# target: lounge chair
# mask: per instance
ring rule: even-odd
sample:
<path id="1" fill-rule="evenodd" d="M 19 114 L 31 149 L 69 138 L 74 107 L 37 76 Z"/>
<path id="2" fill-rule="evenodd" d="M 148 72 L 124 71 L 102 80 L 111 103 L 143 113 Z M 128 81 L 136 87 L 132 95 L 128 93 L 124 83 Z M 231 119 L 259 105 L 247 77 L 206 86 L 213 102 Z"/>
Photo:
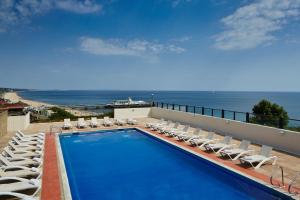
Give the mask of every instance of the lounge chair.
<path id="1" fill-rule="evenodd" d="M 92 117 L 91 119 L 90 126 L 93 127 L 97 127 L 98 125 L 98 121 L 96 117 Z"/>
<path id="2" fill-rule="evenodd" d="M 165 121 L 162 117 L 159 122 L 154 122 L 146 123 L 145 127 L 147 128 L 151 128 L 151 127 L 156 125 L 161 124 L 164 122 L 165 122 Z"/>
<path id="3" fill-rule="evenodd" d="M 204 145 L 218 141 L 215 139 L 214 138 L 215 133 L 213 132 L 208 132 L 208 134 L 203 138 L 201 138 L 190 140 L 190 144 L 193 146 L 199 146 L 199 148 L 202 148 Z"/>
<path id="4" fill-rule="evenodd" d="M 37 190 L 41 187 L 41 183 L 40 180 L 36 179 L 30 179 L 30 180 L 22 178 L 16 177 L 4 177 L 0 178 L 0 192 L 14 192 L 27 190 L 31 189 L 35 189 Z"/>
<path id="5" fill-rule="evenodd" d="M 11 141 L 16 144 L 19 145 L 32 145 L 30 146 L 42 145 L 44 141 L 21 141 L 16 138 L 17 137 L 12 137 Z"/>
<path id="6" fill-rule="evenodd" d="M 27 158 L 40 157 L 42 156 L 42 152 L 40 151 L 32 152 L 34 151 L 13 151 L 15 152 L 11 151 L 8 147 L 5 147 L 3 150 L 2 155 L 7 155 L 8 157 L 15 158 L 19 157 L 20 158 Z"/>
<path id="7" fill-rule="evenodd" d="M 172 137 L 176 137 L 182 135 L 187 134 L 190 127 L 191 126 L 186 125 L 183 129 L 175 130 L 168 133 L 168 135 Z"/>
<path id="8" fill-rule="evenodd" d="M 37 196 L 35 194 L 33 195 L 29 195 L 13 192 L 0 192 L 0 197 L 9 197 L 16 198 L 22 200 L 39 200 L 39 198 L 33 196 Z"/>
<path id="9" fill-rule="evenodd" d="M 122 126 L 126 124 L 126 122 L 122 119 L 116 118 L 115 120 L 115 124 L 118 125 Z"/>
<path id="10" fill-rule="evenodd" d="M 33 177 L 40 178 L 42 173 L 42 170 L 38 168 L 31 167 L 31 168 L 23 166 L 2 166 L 0 169 L 0 177 L 22 177 L 20 178 L 29 177 Z"/>
<path id="11" fill-rule="evenodd" d="M 24 136 L 22 135 L 18 132 L 16 132 L 15 137 L 20 140 L 25 141 L 39 141 L 37 140 L 42 141 L 44 140 L 45 136 L 39 136 L 41 135 L 35 136 L 28 136 L 30 135 Z"/>
<path id="12" fill-rule="evenodd" d="M 158 131 L 158 132 L 163 134 L 164 132 L 164 130 L 169 130 L 167 129 L 175 128 L 173 127 L 177 124 L 175 124 L 170 121 L 168 121 L 168 123 L 166 125 L 156 126 L 156 129 L 154 130 Z"/>
<path id="13" fill-rule="evenodd" d="M 272 161 L 272 165 L 275 165 L 277 160 L 277 156 L 270 156 L 272 149 L 273 148 L 268 146 L 264 145 L 263 145 L 260 150 L 259 154 L 253 155 L 245 156 L 239 159 L 242 164 L 248 163 L 255 169 L 262 167 L 260 166 L 267 162 Z M 255 167 L 255 163 L 259 163 L 256 165 Z"/>
<path id="14" fill-rule="evenodd" d="M 224 157 L 227 156 L 232 160 L 236 160 L 242 156 L 246 155 L 254 151 L 255 150 L 249 149 L 250 141 L 244 140 L 242 140 L 242 141 L 239 146 L 240 147 L 235 148 L 223 149 L 224 150 L 220 151 L 220 155 Z"/>
<path id="15" fill-rule="evenodd" d="M 37 146 L 22 144 L 23 145 L 19 145 L 13 144 L 10 140 L 9 143 L 8 143 L 13 152 L 18 151 L 39 151 L 43 150 L 43 145 L 35 145 Z"/>
<path id="16" fill-rule="evenodd" d="M 150 129 L 155 131 L 159 130 L 159 128 L 171 125 L 172 121 L 168 120 L 169 121 L 165 121 L 161 123 L 158 123 L 152 126 Z"/>
<path id="17" fill-rule="evenodd" d="M 77 124 L 77 128 L 85 128 L 86 127 L 86 123 L 84 119 L 85 118 L 78 118 Z"/>
<path id="18" fill-rule="evenodd" d="M 130 118 L 128 118 L 127 121 L 128 124 L 131 125 L 137 125 L 138 124 L 137 120 Z"/>
<path id="19" fill-rule="evenodd" d="M 112 126 L 113 124 L 113 122 L 108 118 L 110 117 L 104 117 L 103 121 L 103 125 L 106 126 Z"/>
<path id="20" fill-rule="evenodd" d="M 179 130 L 180 123 L 176 122 L 174 125 L 163 127 L 159 129 L 160 132 L 165 134 L 168 135 L 169 135 L 170 132 L 179 131 L 180 129 Z"/>
<path id="21" fill-rule="evenodd" d="M 195 129 L 192 134 L 188 133 L 188 132 L 178 135 L 177 138 L 179 141 L 185 141 L 189 143 L 189 140 L 197 139 L 201 137 L 203 137 L 203 136 L 202 132 L 203 133 L 201 129 Z"/>
<path id="22" fill-rule="evenodd" d="M 41 166 L 42 164 L 42 160 L 39 158 L 27 159 L 29 158 L 14 158 L 8 159 L 5 157 L 1 155 L 0 156 L 0 162 L 4 164 L 6 166 Z"/>
<path id="23" fill-rule="evenodd" d="M 71 122 L 69 118 L 65 119 L 64 120 L 64 124 L 62 128 L 64 129 L 68 129 L 72 128 L 72 126 Z"/>
<path id="24" fill-rule="evenodd" d="M 42 132 L 34 134 L 28 134 L 28 135 L 23 133 L 22 131 L 18 130 L 17 133 L 18 133 L 23 137 L 44 137 L 45 135 L 46 134 Z"/>
<path id="25" fill-rule="evenodd" d="M 207 149 L 205 150 L 211 150 L 216 153 L 218 153 L 223 150 L 225 149 L 233 146 L 233 144 L 230 144 L 232 139 L 232 137 L 230 136 L 225 136 L 223 140 L 221 142 L 217 143 L 206 144 L 204 147 Z"/>

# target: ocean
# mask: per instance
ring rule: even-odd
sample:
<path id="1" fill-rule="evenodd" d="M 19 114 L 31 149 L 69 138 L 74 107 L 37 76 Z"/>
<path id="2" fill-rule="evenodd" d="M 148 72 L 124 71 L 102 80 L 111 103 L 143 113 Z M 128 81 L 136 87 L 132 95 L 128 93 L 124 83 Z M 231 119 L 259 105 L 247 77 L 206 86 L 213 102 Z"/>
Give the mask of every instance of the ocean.
<path id="1" fill-rule="evenodd" d="M 251 112 L 253 106 L 262 99 L 266 99 L 284 107 L 288 113 L 290 118 L 300 119 L 300 92 L 236 92 L 214 91 L 215 92 L 207 91 L 107 91 L 109 90 L 102 91 L 98 90 L 74 91 L 76 90 L 68 91 L 57 91 L 25 90 L 17 93 L 25 99 L 39 101 L 47 103 L 67 106 L 76 105 L 97 105 L 110 103 L 115 100 L 126 99 L 130 97 L 134 100 L 152 101 L 152 97 L 156 101 L 167 103 L 172 103 L 184 105 L 189 105 L 202 106 L 210 108 L 222 109 L 245 112 Z"/>

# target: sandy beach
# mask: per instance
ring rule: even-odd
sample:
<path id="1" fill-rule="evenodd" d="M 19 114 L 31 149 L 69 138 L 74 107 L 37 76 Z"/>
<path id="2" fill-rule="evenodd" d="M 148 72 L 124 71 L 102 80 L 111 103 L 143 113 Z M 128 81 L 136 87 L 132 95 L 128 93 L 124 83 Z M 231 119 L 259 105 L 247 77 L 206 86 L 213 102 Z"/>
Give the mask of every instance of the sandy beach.
<path id="1" fill-rule="evenodd" d="M 25 103 L 32 107 L 36 108 L 37 107 L 43 106 L 52 107 L 57 106 L 55 107 L 60 107 L 59 105 L 55 105 L 47 103 L 36 101 L 28 100 L 21 97 L 16 93 L 18 92 L 8 92 L 3 95 L 4 100 L 5 99 L 7 99 L 14 103 L 15 103 L 20 101 Z M 98 113 L 91 112 L 87 111 L 73 109 L 64 107 L 65 110 L 76 116 L 86 116 L 97 115 Z"/>

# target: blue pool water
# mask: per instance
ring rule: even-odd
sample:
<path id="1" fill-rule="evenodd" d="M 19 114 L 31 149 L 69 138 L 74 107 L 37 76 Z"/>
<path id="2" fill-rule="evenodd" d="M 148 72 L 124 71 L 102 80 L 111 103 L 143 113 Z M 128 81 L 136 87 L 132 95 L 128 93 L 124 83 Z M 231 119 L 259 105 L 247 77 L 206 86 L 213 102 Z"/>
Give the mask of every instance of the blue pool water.
<path id="1" fill-rule="evenodd" d="M 209 162 L 152 137 L 135 129 L 123 129 L 125 130 L 103 131 L 87 133 L 81 133 L 77 135 L 60 135 L 60 141 L 73 200 L 120 199 L 231 199 L 244 199 L 287 199 L 287 197 L 239 175 L 229 171 Z"/>

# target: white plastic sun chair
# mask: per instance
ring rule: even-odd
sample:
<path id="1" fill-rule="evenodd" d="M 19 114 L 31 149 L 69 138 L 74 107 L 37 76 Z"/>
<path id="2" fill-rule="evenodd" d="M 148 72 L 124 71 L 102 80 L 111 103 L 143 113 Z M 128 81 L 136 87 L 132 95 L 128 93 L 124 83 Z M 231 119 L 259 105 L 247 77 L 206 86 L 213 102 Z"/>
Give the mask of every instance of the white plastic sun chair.
<path id="1" fill-rule="evenodd" d="M 128 118 L 127 121 L 128 124 L 131 125 L 137 125 L 138 124 L 137 120 L 130 118 Z"/>
<path id="2" fill-rule="evenodd" d="M 206 144 L 204 147 L 207 149 L 205 150 L 211 150 L 216 153 L 218 154 L 221 151 L 225 149 L 233 146 L 234 145 L 229 143 L 231 143 L 232 137 L 230 136 L 225 136 L 223 140 L 221 142 L 217 143 Z"/>
<path id="3" fill-rule="evenodd" d="M 27 145 L 32 146 L 41 145 L 44 144 L 38 141 L 30 141 L 26 142 L 18 140 L 14 137 L 12 137 L 11 142 L 15 143 L 17 145 Z"/>
<path id="4" fill-rule="evenodd" d="M 90 126 L 93 127 L 97 127 L 98 125 L 98 121 L 96 117 L 92 117 L 91 119 Z"/>
<path id="5" fill-rule="evenodd" d="M 190 141 L 190 144 L 193 146 L 199 146 L 199 148 L 202 148 L 204 145 L 218 141 L 215 139 L 214 138 L 215 133 L 213 132 L 208 132 L 206 136 L 203 138 L 194 139 Z"/>
<path id="6" fill-rule="evenodd" d="M 72 128 L 72 126 L 71 122 L 69 118 L 65 119 L 64 118 L 64 123 L 62 128 L 64 129 L 68 129 Z"/>
<path id="7" fill-rule="evenodd" d="M 18 133 L 23 137 L 44 137 L 45 135 L 46 134 L 42 132 L 33 134 L 28 134 L 28 135 L 23 133 L 22 131 L 18 130 L 17 133 Z"/>
<path id="8" fill-rule="evenodd" d="M 29 177 L 33 177 L 40 178 L 42 173 L 42 170 L 38 168 L 32 167 L 31 168 L 23 166 L 4 166 L 0 168 L 0 177 L 22 177 L 20 178 Z"/>
<path id="9" fill-rule="evenodd" d="M 14 158 L 8 159 L 5 157 L 1 155 L 0 156 L 0 162 L 4 164 L 2 165 L 9 166 L 34 166 L 38 167 L 42 165 L 42 159 L 38 158 L 29 159 L 27 158 Z"/>
<path id="10" fill-rule="evenodd" d="M 195 129 L 192 134 L 187 133 L 182 135 L 179 137 L 178 138 L 179 141 L 185 141 L 186 143 L 190 143 L 191 140 L 200 139 L 198 138 L 203 138 L 204 136 L 204 132 L 200 129 Z"/>
<path id="11" fill-rule="evenodd" d="M 184 129 L 176 130 L 172 131 L 167 134 L 172 137 L 177 137 L 181 135 L 187 134 L 190 127 L 190 126 L 187 125 L 182 128 Z"/>
<path id="12" fill-rule="evenodd" d="M 103 120 L 103 125 L 106 126 L 112 126 L 113 124 L 113 122 L 108 118 L 110 117 L 104 117 Z"/>
<path id="13" fill-rule="evenodd" d="M 125 125 L 127 123 L 122 119 L 116 118 L 115 120 L 115 124 L 121 126 Z"/>
<path id="14" fill-rule="evenodd" d="M 23 144 L 22 145 L 18 145 L 14 144 L 10 141 L 9 141 L 8 145 L 11 149 L 12 148 L 13 153 L 15 151 L 38 151 L 43 150 L 44 146 L 43 148 L 43 145 L 37 145 L 35 146 Z"/>
<path id="15" fill-rule="evenodd" d="M 37 135 L 39 136 L 28 136 L 30 135 L 24 136 L 22 135 L 18 132 L 16 132 L 15 137 L 20 140 L 27 141 L 35 141 L 40 140 L 40 141 L 45 139 L 45 136 Z"/>
<path id="16" fill-rule="evenodd" d="M 85 118 L 78 118 L 77 124 L 77 128 L 85 128 L 86 127 L 86 123 L 84 119 Z"/>
<path id="17" fill-rule="evenodd" d="M 12 139 L 13 141 L 13 138 L 15 143 L 15 140 L 19 141 L 20 144 L 28 144 L 33 145 L 42 144 L 44 143 L 44 139 L 36 139 L 30 140 L 22 138 L 16 137 L 18 136 L 13 136 Z"/>
<path id="18" fill-rule="evenodd" d="M 170 129 L 174 127 L 176 125 L 170 121 L 168 121 L 167 124 L 159 126 L 156 126 L 156 129 L 154 130 L 158 131 L 158 132 L 163 134 L 164 132 L 164 130 Z"/>
<path id="19" fill-rule="evenodd" d="M 30 151 L 13 151 L 15 152 L 11 151 L 8 147 L 5 147 L 3 150 L 2 155 L 6 156 L 7 157 L 15 158 L 19 157 L 22 158 L 26 158 L 41 157 L 42 156 L 42 152 L 40 151 L 34 151 L 36 152 Z"/>
<path id="20" fill-rule="evenodd" d="M 177 131 L 181 130 L 179 129 L 180 123 L 176 122 L 174 125 L 166 127 L 163 127 L 159 129 L 161 133 L 163 133 L 167 135 L 171 135 L 169 133 L 176 131 Z"/>
<path id="21" fill-rule="evenodd" d="M 155 125 L 160 124 L 166 121 L 162 118 L 161 118 L 159 122 L 154 122 L 146 123 L 145 127 L 148 128 L 150 128 Z"/>
<path id="22" fill-rule="evenodd" d="M 239 159 L 242 164 L 248 163 L 255 169 L 256 169 L 260 168 L 263 164 L 267 162 L 272 161 L 272 165 L 275 165 L 277 160 L 277 156 L 270 156 L 272 149 L 273 148 L 268 146 L 264 145 L 263 145 L 260 150 L 259 154 L 246 156 Z M 256 165 L 255 167 L 255 163 L 259 163 Z"/>
<path id="23" fill-rule="evenodd" d="M 13 192 L 0 192 L 0 197 L 9 197 L 16 198 L 22 200 L 38 200 L 39 198 L 33 196 L 37 196 L 35 195 L 29 195 Z"/>
<path id="24" fill-rule="evenodd" d="M 168 120 L 169 121 L 164 121 L 161 123 L 153 124 L 155 125 L 151 126 L 151 128 L 149 129 L 156 131 L 161 127 L 163 127 L 171 125 L 172 121 Z"/>
<path id="25" fill-rule="evenodd" d="M 227 156 L 232 160 L 236 160 L 242 156 L 246 155 L 254 151 L 253 149 L 249 149 L 250 141 L 244 140 L 242 140 L 242 141 L 239 146 L 240 147 L 235 148 L 223 149 L 224 150 L 220 151 L 220 155 L 224 157 Z"/>
<path id="26" fill-rule="evenodd" d="M 29 180 L 24 178 L 14 177 L 1 177 L 0 180 L 0 192 L 14 192 L 27 190 L 31 189 L 35 189 L 38 190 L 41 186 L 41 181 L 38 179 L 31 179 Z"/>

